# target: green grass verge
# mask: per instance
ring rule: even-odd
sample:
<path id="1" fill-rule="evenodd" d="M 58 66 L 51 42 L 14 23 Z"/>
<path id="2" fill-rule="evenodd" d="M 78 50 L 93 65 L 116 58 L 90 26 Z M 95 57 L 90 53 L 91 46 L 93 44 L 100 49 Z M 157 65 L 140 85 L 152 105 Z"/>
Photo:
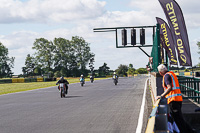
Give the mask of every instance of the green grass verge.
<path id="1" fill-rule="evenodd" d="M 50 87 L 52 86 L 56 86 L 56 82 L 58 81 L 53 81 L 49 82 L 38 82 L 22 83 L 12 83 L 0 84 L 0 95 L 11 93 L 20 92 L 24 91 L 37 89 L 42 88 Z M 68 82 L 71 83 L 77 83 L 79 82 L 79 78 L 67 78 Z M 98 80 L 105 79 L 107 78 L 95 78 L 95 80 Z M 89 81 L 88 77 L 87 79 L 86 77 L 86 81 Z"/>

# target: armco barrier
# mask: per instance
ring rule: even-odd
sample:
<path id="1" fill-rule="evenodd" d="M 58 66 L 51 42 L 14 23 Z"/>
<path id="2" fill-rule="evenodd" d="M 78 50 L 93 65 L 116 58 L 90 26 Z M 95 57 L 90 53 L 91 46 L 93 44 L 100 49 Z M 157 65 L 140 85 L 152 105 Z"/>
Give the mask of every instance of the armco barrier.
<path id="1" fill-rule="evenodd" d="M 29 82 L 37 82 L 37 78 L 25 78 L 24 80 L 26 83 Z"/>
<path id="2" fill-rule="evenodd" d="M 152 133 L 157 132 L 162 133 L 160 132 L 164 133 L 168 133 L 169 132 L 168 127 L 168 117 L 169 111 L 167 103 L 167 99 L 161 99 L 163 100 L 158 99 L 155 103 L 152 111 L 148 121 L 147 126 L 145 133 Z"/>
<path id="3" fill-rule="evenodd" d="M 37 82 L 37 78 L 31 78 L 31 82 Z"/>
<path id="4" fill-rule="evenodd" d="M 24 83 L 24 78 L 13 78 L 12 81 L 12 83 Z"/>
<path id="5" fill-rule="evenodd" d="M 29 78 L 25 78 L 25 83 L 30 82 L 31 82 L 31 79 Z"/>
<path id="6" fill-rule="evenodd" d="M 146 129 L 145 133 L 153 133 L 154 131 L 155 122 L 157 107 L 158 109 L 158 105 L 160 101 L 160 99 L 156 101 L 153 107 L 153 109 L 148 120 L 147 128 Z"/>
<path id="7" fill-rule="evenodd" d="M 12 83 L 12 79 L 2 79 L 1 81 L 0 79 L 0 84 L 7 83 Z"/>
<path id="8" fill-rule="evenodd" d="M 17 81 L 19 83 L 24 83 L 24 78 L 18 78 Z"/>
<path id="9" fill-rule="evenodd" d="M 37 78 L 37 82 L 43 82 L 44 81 L 43 78 Z"/>
<path id="10" fill-rule="evenodd" d="M 56 81 L 56 78 L 44 78 L 44 82 L 52 81 Z"/>
<path id="11" fill-rule="evenodd" d="M 11 79 L 2 79 L 0 80 L 0 84 L 7 83 L 20 83 L 35 82 L 45 82 L 52 81 L 56 81 L 56 78 L 13 78 Z"/>
<path id="12" fill-rule="evenodd" d="M 17 83 L 17 79 L 15 78 L 13 78 L 12 81 L 12 83 Z"/>

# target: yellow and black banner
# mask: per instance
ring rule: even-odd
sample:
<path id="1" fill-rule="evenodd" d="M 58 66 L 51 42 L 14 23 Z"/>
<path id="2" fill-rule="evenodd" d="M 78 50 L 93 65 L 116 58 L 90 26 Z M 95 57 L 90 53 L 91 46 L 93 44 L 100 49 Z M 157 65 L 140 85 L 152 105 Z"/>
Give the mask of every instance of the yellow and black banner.
<path id="1" fill-rule="evenodd" d="M 156 17 L 157 22 L 160 26 L 160 40 L 163 47 L 167 51 L 167 55 L 168 55 L 170 61 L 170 65 L 177 65 L 177 60 L 175 48 L 174 42 L 172 37 L 171 30 L 170 30 L 168 25 L 167 24 L 163 19 Z"/>
<path id="2" fill-rule="evenodd" d="M 190 50 L 188 36 L 186 27 L 182 11 L 180 7 L 176 1 L 174 0 L 159 0 L 160 3 L 164 11 L 169 24 L 170 28 L 172 32 L 172 36 L 175 44 L 178 55 L 179 62 L 181 66 L 192 66 L 192 63 Z"/>

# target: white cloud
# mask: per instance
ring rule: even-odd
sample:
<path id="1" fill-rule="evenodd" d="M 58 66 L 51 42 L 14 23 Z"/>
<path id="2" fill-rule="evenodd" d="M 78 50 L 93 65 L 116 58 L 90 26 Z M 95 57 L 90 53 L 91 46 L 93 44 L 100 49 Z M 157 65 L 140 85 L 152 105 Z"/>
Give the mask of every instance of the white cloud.
<path id="1" fill-rule="evenodd" d="M 0 37 L 1 42 L 10 50 L 14 50 L 22 48 L 26 48 L 30 46 L 30 44 L 33 44 L 35 37 L 36 39 L 39 35 L 39 34 L 34 32 L 28 31 L 19 31 L 17 32 L 13 32 L 12 34 L 3 36 Z"/>
<path id="2" fill-rule="evenodd" d="M 198 28 L 200 25 L 200 15 L 199 0 L 194 0 L 190 1 L 186 0 L 176 0 L 176 1 L 179 5 L 180 6 L 184 16 L 187 27 L 192 28 Z M 144 11 L 147 16 L 148 14 L 150 18 L 155 20 L 155 17 L 160 17 L 167 21 L 164 13 L 158 0 L 153 1 L 151 0 L 131 0 L 130 5 L 132 7 L 136 9 L 138 9 Z"/>
<path id="3" fill-rule="evenodd" d="M 74 20 L 93 18 L 100 15 L 104 12 L 103 8 L 106 2 L 102 2 L 94 0 L 58 0 L 31 0 L 26 2 L 22 2 L 15 0 L 3 0 L 1 1 L 0 12 L 0 22 L 3 23 L 10 23 L 31 22 L 40 22 L 44 23 L 55 22 L 59 22 L 76 21 Z"/>

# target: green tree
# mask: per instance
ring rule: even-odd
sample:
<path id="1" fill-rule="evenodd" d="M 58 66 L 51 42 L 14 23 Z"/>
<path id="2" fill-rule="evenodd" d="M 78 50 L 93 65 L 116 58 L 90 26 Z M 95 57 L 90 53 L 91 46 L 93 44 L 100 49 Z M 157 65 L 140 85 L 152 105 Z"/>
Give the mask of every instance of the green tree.
<path id="1" fill-rule="evenodd" d="M 72 48 L 74 52 L 74 56 L 70 57 L 74 60 L 72 61 L 78 66 L 74 68 L 74 70 L 78 70 L 76 69 L 79 68 L 81 74 L 86 75 L 88 75 L 88 71 L 89 72 L 86 68 L 86 66 L 89 62 L 89 61 L 93 56 L 94 58 L 94 54 L 92 52 L 91 54 L 89 43 L 86 42 L 82 37 L 74 36 L 73 35 L 71 42 Z M 74 66 L 73 64 L 72 66 Z"/>
<path id="2" fill-rule="evenodd" d="M 53 57 L 54 57 L 53 52 L 55 48 L 55 47 L 52 42 L 47 40 L 48 39 L 40 38 L 38 39 L 36 39 L 33 45 L 35 45 L 31 48 L 36 50 L 35 55 L 37 57 L 35 57 L 38 62 L 37 63 L 37 64 L 42 66 L 42 69 L 44 69 L 46 74 L 47 73 L 50 71 L 52 71 L 54 62 Z"/>
<path id="3" fill-rule="evenodd" d="M 132 64 L 129 64 L 128 70 L 127 73 L 129 75 L 134 75 L 136 70 L 135 67 L 134 69 Z"/>
<path id="4" fill-rule="evenodd" d="M 71 41 L 72 49 L 76 52 L 74 52 L 77 64 L 81 70 L 85 70 L 86 68 L 86 63 L 87 65 L 89 61 L 93 56 L 94 58 L 94 54 L 90 52 L 89 42 L 88 44 L 82 37 L 74 36 L 73 36 Z"/>
<path id="5" fill-rule="evenodd" d="M 54 42 L 55 49 L 54 50 L 54 67 L 55 67 L 54 71 L 56 71 L 55 75 L 61 77 L 61 72 L 62 74 L 62 76 L 66 76 L 70 74 L 68 73 L 70 68 L 69 67 L 72 63 L 71 64 L 73 57 L 73 52 L 74 50 L 72 48 L 69 40 L 62 38 L 55 38 L 53 42 Z"/>
<path id="6" fill-rule="evenodd" d="M 129 64 L 129 68 L 133 68 L 133 64 Z"/>
<path id="7" fill-rule="evenodd" d="M 41 69 L 41 65 L 36 64 L 36 67 L 34 69 L 34 74 L 37 75 L 41 75 L 45 72 Z"/>
<path id="8" fill-rule="evenodd" d="M 148 72 L 146 68 L 140 68 L 136 70 L 136 73 L 139 74 L 147 74 Z"/>
<path id="9" fill-rule="evenodd" d="M 107 76 L 105 75 L 109 74 L 109 72 L 110 66 L 109 68 L 105 62 L 100 68 L 99 66 L 98 73 L 99 71 L 99 76 Z"/>
<path id="10" fill-rule="evenodd" d="M 25 75 L 30 76 L 28 75 L 33 75 L 35 67 L 34 57 L 33 57 L 29 54 L 28 54 L 25 61 L 25 67 L 21 68 L 24 69 L 21 71 L 23 71 Z"/>
<path id="11" fill-rule="evenodd" d="M 27 71 L 26 67 L 22 67 L 23 76 L 26 77 L 27 73 Z"/>
<path id="12" fill-rule="evenodd" d="M 61 71 L 56 71 L 54 74 L 55 77 L 61 77 L 62 76 L 60 72 Z"/>
<path id="13" fill-rule="evenodd" d="M 71 41 L 64 38 L 56 38 L 52 41 L 54 42 L 49 41 L 46 39 L 42 38 L 36 39 L 32 48 L 37 51 L 34 53 L 35 58 L 35 62 L 37 70 L 34 70 L 34 73 L 39 73 L 39 70 L 44 71 L 46 74 L 52 72 L 57 75 L 59 75 L 59 73 L 63 76 L 78 76 L 81 74 L 87 75 L 88 71 L 89 72 L 86 68 L 86 66 L 91 58 L 94 57 L 94 54 L 90 52 L 89 42 L 88 44 L 82 37 L 74 36 Z M 25 68 L 23 68 L 23 72 L 27 72 Z"/>
<path id="14" fill-rule="evenodd" d="M 64 76 L 79 76 L 82 74 L 87 75 L 88 71 L 87 69 L 86 71 L 86 66 L 88 63 L 90 58 L 94 57 L 94 54 L 90 52 L 89 42 L 88 44 L 82 37 L 74 36 L 73 36 L 71 41 L 68 40 L 63 38 L 55 38 L 53 42 L 55 47 L 54 54 L 55 54 L 54 58 L 55 64 L 54 62 L 55 72 L 60 71 L 60 73 Z"/>
<path id="15" fill-rule="evenodd" d="M 125 76 L 123 75 L 127 76 L 128 67 L 129 66 L 125 65 L 120 64 L 120 65 L 116 71 L 117 74 L 121 76 Z"/>
<path id="16" fill-rule="evenodd" d="M 11 68 L 15 67 L 14 66 L 14 60 L 15 58 L 13 57 L 9 58 L 8 55 L 8 48 L 6 48 L 1 42 L 0 45 L 0 78 L 7 77 L 11 77 L 13 73 L 12 74 Z"/>

